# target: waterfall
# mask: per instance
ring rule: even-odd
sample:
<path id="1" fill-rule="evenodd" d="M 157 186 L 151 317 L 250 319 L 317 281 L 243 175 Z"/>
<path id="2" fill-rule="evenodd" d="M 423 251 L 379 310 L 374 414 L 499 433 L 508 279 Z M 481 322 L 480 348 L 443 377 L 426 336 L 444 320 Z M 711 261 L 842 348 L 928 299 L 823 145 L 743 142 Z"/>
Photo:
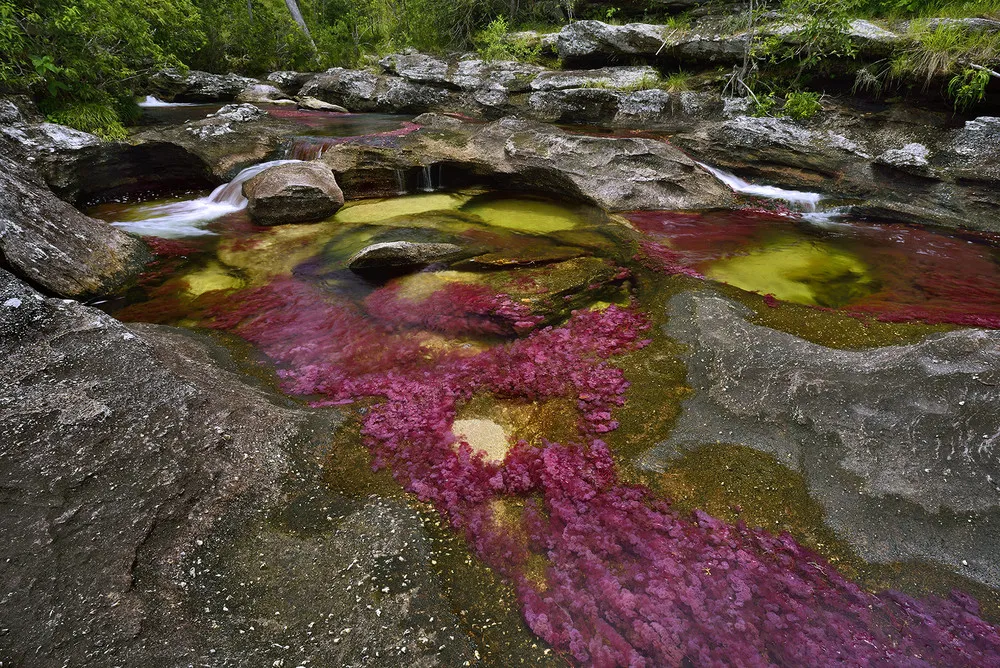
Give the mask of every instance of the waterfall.
<path id="1" fill-rule="evenodd" d="M 227 214 L 244 209 L 249 203 L 242 193 L 242 185 L 254 176 L 272 166 L 297 161 L 289 160 L 277 160 L 258 164 L 243 170 L 230 182 L 219 186 L 207 196 L 192 200 L 141 206 L 137 208 L 143 216 L 142 220 L 114 222 L 116 226 L 137 234 L 170 238 L 207 235 L 215 234 L 202 228 L 202 226 Z"/>
<path id="2" fill-rule="evenodd" d="M 777 187 L 752 184 L 730 173 L 703 163 L 696 163 L 705 169 L 736 192 L 765 198 L 782 200 L 801 207 L 807 212 L 815 212 L 818 204 L 823 198 L 821 194 L 815 193 L 782 189 Z"/>
<path id="3" fill-rule="evenodd" d="M 160 100 L 154 96 L 150 95 L 137 104 L 141 108 L 162 108 L 179 107 L 196 106 L 194 103 L 185 103 L 167 102 Z"/>
<path id="4" fill-rule="evenodd" d="M 395 169 L 395 177 L 397 189 L 397 193 L 400 195 L 407 195 L 407 190 L 406 175 L 405 171 L 400 169 Z"/>
<path id="5" fill-rule="evenodd" d="M 422 167 L 421 174 L 420 190 L 424 192 L 433 192 L 434 190 L 432 169 L 433 165 L 427 165 Z"/>

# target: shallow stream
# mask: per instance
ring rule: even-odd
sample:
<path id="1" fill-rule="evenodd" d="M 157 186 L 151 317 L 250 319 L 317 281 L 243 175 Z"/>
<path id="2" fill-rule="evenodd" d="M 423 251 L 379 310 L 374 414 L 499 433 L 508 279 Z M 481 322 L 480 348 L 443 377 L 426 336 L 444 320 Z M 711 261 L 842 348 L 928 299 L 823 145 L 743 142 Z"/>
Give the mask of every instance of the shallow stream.
<path id="1" fill-rule="evenodd" d="M 718 660 L 745 665 L 908 664 L 917 656 L 934 664 L 988 663 L 1000 637 L 971 599 L 950 589 L 974 590 L 992 616 L 998 611 L 996 594 L 928 563 L 874 570 L 828 527 L 799 475 L 768 456 L 736 446 L 705 447 L 655 475 L 636 466 L 636 455 L 667 437 L 688 391 L 679 346 L 663 333 L 666 297 L 687 290 L 715 290 L 766 312 L 773 327 L 782 327 L 781 313 L 802 324 L 792 333 L 835 347 L 861 348 L 920 340 L 927 333 L 965 325 L 1000 328 L 1000 240 L 982 235 L 841 220 L 835 222 L 753 208 L 733 211 L 604 213 L 592 207 L 519 193 L 478 190 L 425 193 L 350 203 L 325 222 L 264 228 L 250 222 L 237 187 L 167 201 L 101 204 L 89 213 L 148 236 L 157 257 L 140 284 L 121 300 L 101 305 L 121 319 L 224 331 L 252 343 L 285 393 L 318 407 L 339 406 L 353 415 L 372 462 L 352 461 L 360 479 L 369 463 L 389 470 L 400 486 L 437 511 L 464 541 L 464 548 L 509 583 L 528 627 L 568 661 L 596 665 L 709 665 Z M 447 245 L 454 251 L 407 266 L 359 268 L 355 254 L 372 244 L 399 241 Z M 392 132 L 404 127 L 396 117 L 369 117 L 349 132 Z M 723 505 L 700 492 L 708 479 L 733 481 Z M 314 142 L 350 135 L 328 127 Z M 768 481 L 766 494 L 748 480 Z"/>

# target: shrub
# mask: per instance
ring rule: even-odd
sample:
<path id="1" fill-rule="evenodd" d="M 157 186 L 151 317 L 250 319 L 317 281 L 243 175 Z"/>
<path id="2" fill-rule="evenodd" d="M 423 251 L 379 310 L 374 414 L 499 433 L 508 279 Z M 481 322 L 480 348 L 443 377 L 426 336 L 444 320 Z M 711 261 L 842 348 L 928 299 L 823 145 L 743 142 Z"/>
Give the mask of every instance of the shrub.
<path id="1" fill-rule="evenodd" d="M 786 96 L 782 111 L 784 115 L 798 120 L 810 118 L 823 108 L 820 103 L 820 94 L 812 92 L 789 92 Z"/>
<path id="2" fill-rule="evenodd" d="M 948 88 L 948 95 L 952 99 L 957 110 L 964 111 L 985 99 L 986 89 L 991 77 L 989 71 L 967 68 L 951 79 Z"/>
<path id="3" fill-rule="evenodd" d="M 526 62 L 537 61 L 541 53 L 541 43 L 531 44 L 528 40 L 511 37 L 507 21 L 502 14 L 489 23 L 485 29 L 476 35 L 475 40 L 478 52 L 483 59 L 488 61 L 511 60 Z"/>

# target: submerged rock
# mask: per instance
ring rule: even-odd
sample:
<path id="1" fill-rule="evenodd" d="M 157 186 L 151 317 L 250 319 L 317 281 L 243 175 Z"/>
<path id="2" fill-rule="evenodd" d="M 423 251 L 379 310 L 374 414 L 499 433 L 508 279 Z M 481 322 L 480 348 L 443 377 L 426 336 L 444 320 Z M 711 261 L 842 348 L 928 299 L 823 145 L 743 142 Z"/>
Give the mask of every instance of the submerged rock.
<path id="1" fill-rule="evenodd" d="M 135 277 L 149 258 L 148 251 L 143 243 L 104 222 L 89 218 L 55 196 L 29 168 L 25 168 L 11 157 L 12 151 L 0 141 L 0 264 L 10 268 L 23 278 L 51 293 L 67 297 L 80 297 L 113 293 Z"/>
<path id="2" fill-rule="evenodd" d="M 372 244 L 354 254 L 347 262 L 349 268 L 356 271 L 383 269 L 396 269 L 421 266 L 462 256 L 466 251 L 460 246 L 448 243 L 424 243 L 404 241 L 390 241 Z"/>
<path id="3" fill-rule="evenodd" d="M 687 380 L 696 393 L 686 402 L 671 438 L 640 458 L 644 467 L 659 471 L 683 451 L 719 442 L 746 445 L 770 454 L 805 477 L 811 493 L 825 509 L 831 526 L 851 543 L 865 559 L 881 563 L 919 559 L 947 564 L 963 575 L 996 587 L 1000 584 L 1000 572 L 995 557 L 1000 545 L 1000 466 L 995 452 L 1000 445 L 1000 419 L 994 407 L 1000 402 L 1000 332 L 970 329 L 932 336 L 918 344 L 859 351 L 831 349 L 750 322 L 748 309 L 712 293 L 685 293 L 671 300 L 667 333 L 689 347 Z"/>
<path id="4" fill-rule="evenodd" d="M 259 224 L 270 225 L 319 221 L 332 215 L 344 205 L 344 196 L 331 170 L 320 162 L 291 162 L 270 167 L 243 184 L 243 194 L 249 200 L 248 211 L 251 218 Z"/>

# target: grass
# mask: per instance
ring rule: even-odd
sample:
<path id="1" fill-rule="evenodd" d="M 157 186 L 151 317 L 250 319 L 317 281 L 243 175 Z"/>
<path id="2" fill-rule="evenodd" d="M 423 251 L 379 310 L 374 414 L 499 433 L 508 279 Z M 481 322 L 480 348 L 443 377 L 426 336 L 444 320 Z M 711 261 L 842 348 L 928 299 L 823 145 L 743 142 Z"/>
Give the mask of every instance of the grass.
<path id="1" fill-rule="evenodd" d="M 686 91 L 691 89 L 692 74 L 683 70 L 678 71 L 664 77 L 659 87 L 668 92 L 673 93 Z"/>

